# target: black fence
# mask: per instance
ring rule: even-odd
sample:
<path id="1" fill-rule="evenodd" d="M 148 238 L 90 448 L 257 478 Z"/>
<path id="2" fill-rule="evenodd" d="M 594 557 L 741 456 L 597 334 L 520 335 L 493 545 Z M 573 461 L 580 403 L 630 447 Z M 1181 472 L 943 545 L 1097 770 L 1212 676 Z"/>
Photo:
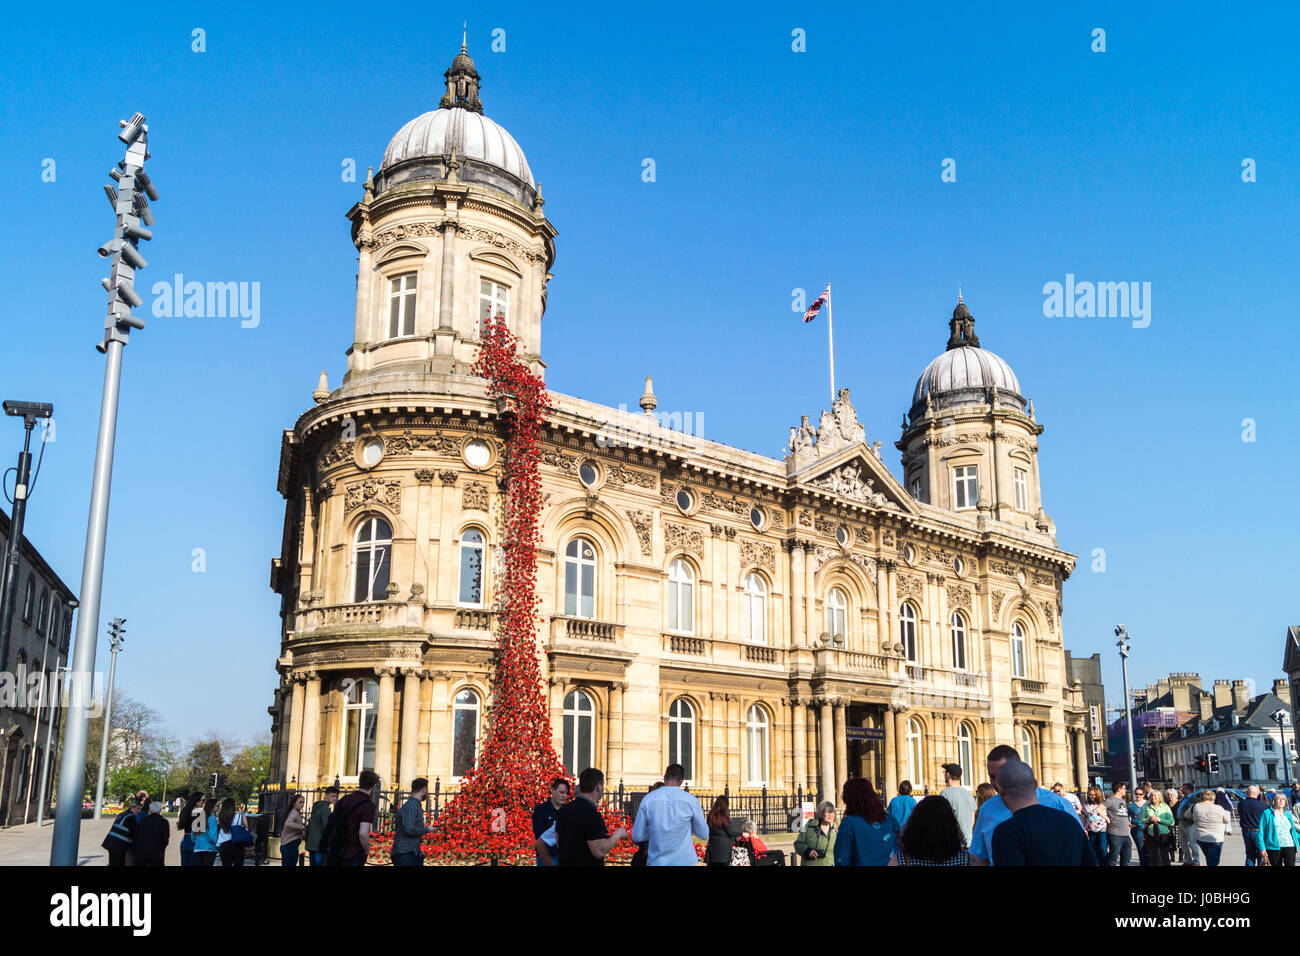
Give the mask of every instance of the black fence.
<path id="1" fill-rule="evenodd" d="M 821 802 L 821 791 L 771 791 L 766 788 L 732 794 L 728 786 L 721 792 L 687 789 L 699 799 L 706 814 L 720 795 L 728 797 L 730 818 L 751 820 L 759 833 L 795 832 L 802 822 L 802 805 L 806 801 L 816 805 Z M 273 785 L 258 792 L 259 836 L 263 840 L 279 834 L 290 805 L 291 796 L 301 795 L 306 798 L 303 813 L 304 821 L 308 820 L 314 803 L 324 798 L 324 788 L 294 790 Z M 627 787 L 620 783 L 618 789 L 606 791 L 602 803 L 627 815 L 632 820 L 641 800 L 649 791 L 649 787 Z M 376 796 L 378 807 L 375 828 L 379 833 L 392 830 L 392 817 L 410 795 L 408 790 L 380 790 Z M 435 824 L 449 799 L 458 792 L 457 786 L 445 787 L 435 778 L 423 803 L 426 819 Z M 348 793 L 348 788 L 340 787 L 340 795 Z"/>

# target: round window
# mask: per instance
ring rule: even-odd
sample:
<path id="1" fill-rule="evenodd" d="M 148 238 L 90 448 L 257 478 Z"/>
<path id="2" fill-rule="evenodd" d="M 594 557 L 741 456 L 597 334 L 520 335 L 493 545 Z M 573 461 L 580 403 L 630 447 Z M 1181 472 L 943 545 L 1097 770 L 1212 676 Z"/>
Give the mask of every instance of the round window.
<path id="1" fill-rule="evenodd" d="M 464 449 L 464 456 L 467 463 L 473 468 L 484 468 L 488 463 L 491 456 L 489 446 L 482 441 L 476 439 L 469 442 Z"/>
<path id="2" fill-rule="evenodd" d="M 693 507 L 694 501 L 692 493 L 686 489 L 680 489 L 676 495 L 676 503 L 680 510 L 687 513 Z"/>
<path id="3" fill-rule="evenodd" d="M 757 530 L 762 528 L 764 521 L 764 515 L 761 509 L 755 507 L 751 509 L 750 516 L 750 520 L 753 527 Z"/>
<path id="4" fill-rule="evenodd" d="M 1024 586 L 1026 579 L 1025 573 L 1021 570 L 1016 572 L 1015 578 L 1020 585 Z"/>
<path id="5" fill-rule="evenodd" d="M 594 462 L 589 460 L 583 462 L 580 466 L 579 471 L 579 475 L 581 483 L 589 487 L 595 485 L 599 476 L 598 470 Z"/>
<path id="6" fill-rule="evenodd" d="M 850 539 L 848 528 L 842 525 L 836 529 L 836 541 L 842 546 L 847 547 Z"/>
<path id="7" fill-rule="evenodd" d="M 376 438 L 366 442 L 363 448 L 362 455 L 363 462 L 368 466 L 374 466 L 381 460 L 383 453 L 383 445 L 382 441 Z"/>
<path id="8" fill-rule="evenodd" d="M 961 576 L 966 568 L 963 560 L 959 555 L 953 558 L 953 567 L 956 575 Z"/>
<path id="9" fill-rule="evenodd" d="M 914 547 L 909 544 L 904 547 L 903 554 L 904 559 L 909 565 L 915 563 L 916 557 L 916 553 Z"/>

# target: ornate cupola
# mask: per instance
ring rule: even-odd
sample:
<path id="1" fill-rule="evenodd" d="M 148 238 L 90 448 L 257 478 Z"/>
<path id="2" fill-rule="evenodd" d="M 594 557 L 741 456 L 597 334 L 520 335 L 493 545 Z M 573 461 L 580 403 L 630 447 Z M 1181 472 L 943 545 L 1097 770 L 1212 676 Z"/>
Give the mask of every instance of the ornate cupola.
<path id="1" fill-rule="evenodd" d="M 454 59 L 450 67 L 444 74 L 446 85 L 446 91 L 439 104 L 441 109 L 461 108 L 480 114 L 484 111 L 478 94 L 480 78 L 472 59 L 468 54 L 464 36 L 460 52 Z"/>
<path id="2" fill-rule="evenodd" d="M 1041 508 L 1037 460 L 1038 436 L 1041 432 L 1012 367 L 997 354 L 982 348 L 974 329 L 974 317 L 960 295 L 948 323 L 949 335 L 945 351 L 930 362 L 918 378 L 897 446 L 903 454 L 904 484 L 915 500 L 969 516 L 974 521 L 1001 521 L 1027 530 L 1050 533 L 1053 525 Z"/>
<path id="3" fill-rule="evenodd" d="M 373 177 L 368 176 L 362 198 L 348 213 L 359 258 L 355 331 L 341 394 L 387 390 L 430 392 L 465 387 L 454 380 L 470 375 L 485 316 L 502 316 L 519 340 L 523 357 L 541 372 L 540 336 L 556 233 L 542 209 L 541 194 L 522 149 L 507 131 L 483 113 L 479 75 L 464 41 L 444 75 L 445 88 L 438 107 L 410 120 L 393 136 Z"/>

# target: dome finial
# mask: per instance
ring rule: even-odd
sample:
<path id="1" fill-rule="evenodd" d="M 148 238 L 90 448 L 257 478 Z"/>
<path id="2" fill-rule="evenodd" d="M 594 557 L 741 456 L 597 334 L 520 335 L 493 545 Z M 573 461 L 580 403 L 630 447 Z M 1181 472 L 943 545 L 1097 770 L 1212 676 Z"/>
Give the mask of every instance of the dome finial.
<path id="1" fill-rule="evenodd" d="M 444 74 L 446 85 L 446 91 L 440 101 L 439 109 L 461 108 L 482 114 L 483 110 L 478 94 L 480 79 L 472 59 L 467 53 L 467 23 L 466 25 L 461 50 L 454 58 L 450 67 Z"/>
<path id="2" fill-rule="evenodd" d="M 959 285 L 958 303 L 954 309 L 949 323 L 950 335 L 947 345 L 948 350 L 965 347 L 980 348 L 979 338 L 974 334 L 974 319 L 969 309 L 964 303 Z"/>
<path id="3" fill-rule="evenodd" d="M 463 31 L 461 53 L 467 53 L 467 20 L 463 22 Z"/>

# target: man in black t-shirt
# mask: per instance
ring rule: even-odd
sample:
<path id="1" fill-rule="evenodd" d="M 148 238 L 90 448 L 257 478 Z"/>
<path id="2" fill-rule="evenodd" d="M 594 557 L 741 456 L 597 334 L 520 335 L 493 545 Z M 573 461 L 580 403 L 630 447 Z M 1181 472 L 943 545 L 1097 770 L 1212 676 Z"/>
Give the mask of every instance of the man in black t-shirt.
<path id="1" fill-rule="evenodd" d="M 532 815 L 532 829 L 535 840 L 540 839 L 545 832 L 554 824 L 559 810 L 569 802 L 569 783 L 564 777 L 557 777 L 552 781 L 551 794 L 549 798 L 534 808 Z M 542 866 L 541 855 L 537 853 L 537 863 Z"/>
<path id="2" fill-rule="evenodd" d="M 562 807 L 556 815 L 558 865 L 575 865 L 596 866 L 603 865 L 604 858 L 619 841 L 627 837 L 627 831 L 621 826 L 609 835 L 598 806 L 603 790 L 604 779 L 602 771 L 589 767 L 579 776 L 577 797 Z"/>
<path id="3" fill-rule="evenodd" d="M 1012 818 L 1001 823 L 994 829 L 991 841 L 992 857 L 997 866 L 1098 866 L 1098 861 L 1085 833 L 1069 815 L 1039 804 L 1037 797 L 1037 782 L 1030 767 L 1021 761 L 1007 761 L 998 773 L 997 783 L 1006 807 L 1013 812 Z"/>

